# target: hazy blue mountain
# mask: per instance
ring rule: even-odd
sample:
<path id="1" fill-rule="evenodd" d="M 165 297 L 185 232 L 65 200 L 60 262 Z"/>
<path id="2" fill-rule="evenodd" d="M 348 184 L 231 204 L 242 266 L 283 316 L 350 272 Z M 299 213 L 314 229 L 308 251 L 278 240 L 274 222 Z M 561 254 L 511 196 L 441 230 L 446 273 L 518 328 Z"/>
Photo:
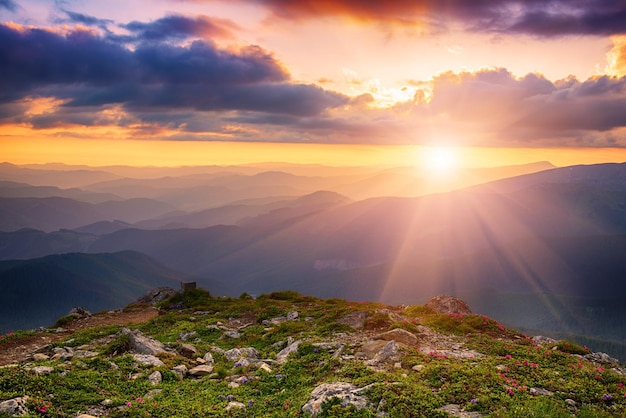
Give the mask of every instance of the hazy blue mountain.
<path id="1" fill-rule="evenodd" d="M 120 177 L 116 175 L 102 170 L 86 167 L 77 169 L 65 166 L 61 167 L 53 165 L 23 166 L 19 166 L 5 162 L 0 164 L 0 180 L 10 181 L 29 184 L 37 186 L 55 186 L 61 188 L 80 188 L 85 185 L 114 179 Z"/>
<path id="2" fill-rule="evenodd" d="M 123 307 L 155 287 L 164 286 L 178 288 L 181 281 L 186 280 L 187 276 L 168 267 L 140 253 L 128 251 L 110 254 L 67 254 L 22 261 L 0 261 L 0 334 L 16 329 L 28 329 L 40 326 L 49 326 L 58 318 L 68 313 L 73 306 L 81 306 L 95 312 Z"/>
<path id="3" fill-rule="evenodd" d="M 89 203 L 99 203 L 114 200 L 123 200 L 120 197 L 112 194 L 88 192 L 77 188 L 63 189 L 52 186 L 33 186 L 28 184 L 9 181 L 0 181 L 0 196 L 7 198 L 34 198 L 57 197 L 62 197 Z"/>

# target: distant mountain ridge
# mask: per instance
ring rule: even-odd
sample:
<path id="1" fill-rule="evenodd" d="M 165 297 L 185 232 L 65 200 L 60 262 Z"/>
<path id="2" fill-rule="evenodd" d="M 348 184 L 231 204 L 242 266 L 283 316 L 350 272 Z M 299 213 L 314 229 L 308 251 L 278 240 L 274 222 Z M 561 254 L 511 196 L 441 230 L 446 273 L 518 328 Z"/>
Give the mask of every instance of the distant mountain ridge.
<path id="1" fill-rule="evenodd" d="M 67 314 L 73 306 L 82 306 L 94 312 L 120 308 L 128 304 L 155 287 L 166 286 L 178 288 L 180 282 L 186 280 L 188 276 L 172 269 L 139 252 L 126 251 L 110 254 L 80 254 L 76 253 L 50 256 L 36 259 L 5 261 L 0 262 L 0 334 L 17 329 L 28 329 L 40 326 L 49 326 L 58 318 Z"/>

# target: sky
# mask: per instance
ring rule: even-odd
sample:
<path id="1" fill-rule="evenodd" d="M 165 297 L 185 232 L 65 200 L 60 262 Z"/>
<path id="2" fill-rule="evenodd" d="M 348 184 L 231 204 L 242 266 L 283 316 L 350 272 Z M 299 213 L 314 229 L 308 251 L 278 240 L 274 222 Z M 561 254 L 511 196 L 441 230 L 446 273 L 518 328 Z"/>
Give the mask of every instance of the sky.
<path id="1" fill-rule="evenodd" d="M 103 165 L 112 163 L 146 165 L 223 164 L 271 161 L 341 164 L 408 164 L 427 146 L 456 149 L 466 165 L 496 165 L 548 160 L 558 165 L 626 160 L 626 0 L 398 0 L 376 1 L 350 0 L 0 0 L 0 160 L 18 163 L 64 162 Z"/>

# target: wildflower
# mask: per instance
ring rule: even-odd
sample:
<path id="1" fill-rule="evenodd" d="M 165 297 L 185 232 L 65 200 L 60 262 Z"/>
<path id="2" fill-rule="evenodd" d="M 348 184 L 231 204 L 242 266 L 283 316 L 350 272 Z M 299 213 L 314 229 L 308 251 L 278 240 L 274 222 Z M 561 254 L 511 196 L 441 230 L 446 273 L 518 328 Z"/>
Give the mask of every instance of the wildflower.
<path id="1" fill-rule="evenodd" d="M 234 397 L 234 396 L 229 394 L 229 395 L 226 396 L 227 401 L 228 400 L 232 400 Z"/>
<path id="2" fill-rule="evenodd" d="M 144 402 L 142 398 L 141 397 L 137 397 L 139 398 L 136 398 L 136 402 L 138 403 L 142 403 Z"/>
<path id="3" fill-rule="evenodd" d="M 315 348 L 313 350 L 314 353 L 319 353 L 319 349 Z"/>
<path id="4" fill-rule="evenodd" d="M 531 362 L 531 367 L 536 368 L 538 368 L 538 364 L 533 362 L 532 364 Z"/>
<path id="5" fill-rule="evenodd" d="M 478 404 L 478 400 L 475 398 L 473 398 L 469 401 L 473 404 Z"/>
<path id="6" fill-rule="evenodd" d="M 505 359 L 510 359 L 513 357 L 509 354 L 507 354 L 506 356 L 505 354 Z"/>
<path id="7" fill-rule="evenodd" d="M 248 403 L 248 407 L 252 407 L 254 403 L 252 400 L 249 400 Z"/>
<path id="8" fill-rule="evenodd" d="M 613 399 L 612 395 L 608 394 L 604 394 L 603 393 L 602 398 L 605 402 L 609 402 Z"/>
<path id="9" fill-rule="evenodd" d="M 132 406 L 132 402 L 130 401 L 129 400 L 126 404 L 127 407 L 131 407 Z"/>

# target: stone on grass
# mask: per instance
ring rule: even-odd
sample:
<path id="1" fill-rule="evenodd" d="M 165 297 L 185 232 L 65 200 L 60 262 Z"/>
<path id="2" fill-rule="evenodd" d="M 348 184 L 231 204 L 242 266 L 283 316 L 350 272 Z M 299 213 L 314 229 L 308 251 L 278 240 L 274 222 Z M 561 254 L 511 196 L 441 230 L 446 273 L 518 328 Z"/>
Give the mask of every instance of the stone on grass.
<path id="1" fill-rule="evenodd" d="M 48 355 L 41 353 L 36 353 L 32 355 L 32 359 L 35 361 L 41 361 L 48 360 L 50 357 Z"/>
<path id="2" fill-rule="evenodd" d="M 407 345 L 417 345 L 418 341 L 417 336 L 410 332 L 399 328 L 397 328 L 378 335 L 374 339 L 389 341 L 394 340 L 398 343 L 401 343 Z"/>
<path id="3" fill-rule="evenodd" d="M 137 354 L 154 355 L 152 356 L 162 353 L 176 353 L 169 349 L 162 343 L 152 338 L 145 335 L 137 330 L 131 330 L 124 328 L 121 332 L 129 337 L 131 349 L 130 351 Z"/>
<path id="4" fill-rule="evenodd" d="M 211 365 L 200 365 L 195 367 L 194 367 L 188 371 L 189 375 L 196 377 L 200 377 L 205 376 L 211 374 L 213 370 L 213 366 Z"/>
<path id="5" fill-rule="evenodd" d="M 27 397 L 19 397 L 11 399 L 0 402 L 0 413 L 4 413 L 12 417 L 15 416 L 27 415 L 29 412 L 26 406 Z"/>
<path id="6" fill-rule="evenodd" d="M 280 364 L 284 363 L 287 361 L 287 357 L 292 353 L 294 353 L 298 351 L 298 347 L 301 342 L 301 340 L 297 340 L 290 344 L 278 353 L 276 358 L 276 362 Z"/>
<path id="7" fill-rule="evenodd" d="M 203 357 L 203 359 L 206 364 L 213 365 L 214 363 L 214 359 L 211 353 L 209 352 L 207 352 Z"/>
<path id="8" fill-rule="evenodd" d="M 534 388 L 534 387 L 529 389 L 529 393 L 530 395 L 539 396 L 553 396 L 553 392 L 550 391 L 542 388 Z"/>
<path id="9" fill-rule="evenodd" d="M 467 303 L 460 299 L 447 295 L 442 295 L 434 297 L 425 304 L 425 306 L 432 309 L 436 313 L 449 314 L 451 313 L 464 315 L 468 315 L 472 313 Z"/>
<path id="10" fill-rule="evenodd" d="M 174 367 L 171 371 L 177 376 L 179 380 L 183 380 L 185 376 L 186 376 L 188 372 L 188 368 L 183 364 Z"/>
<path id="11" fill-rule="evenodd" d="M 185 357 L 190 358 L 195 357 L 198 352 L 198 351 L 193 345 L 184 343 L 181 347 L 180 350 L 181 355 Z"/>
<path id="12" fill-rule="evenodd" d="M 159 371 L 155 371 L 149 375 L 148 378 L 149 381 L 151 385 L 155 386 L 161 383 L 162 381 L 162 375 Z"/>
<path id="13" fill-rule="evenodd" d="M 228 411 L 229 411 L 232 409 L 241 409 L 245 408 L 245 404 L 244 404 L 240 402 L 232 401 L 230 402 L 229 402 L 225 409 Z"/>
<path id="14" fill-rule="evenodd" d="M 336 382 L 334 383 L 325 383 L 318 386 L 312 391 L 310 399 L 302 408 L 302 411 L 311 415 L 318 415 L 322 410 L 322 404 L 327 400 L 335 397 L 339 399 L 341 404 L 344 408 L 352 405 L 358 410 L 369 407 L 369 400 L 364 396 L 358 394 L 358 389 L 354 384 L 343 382 Z"/>
<path id="15" fill-rule="evenodd" d="M 33 368 L 32 369 L 32 370 L 35 374 L 40 375 L 47 375 L 53 372 L 54 370 L 52 367 L 48 366 L 37 366 Z"/>
<path id="16" fill-rule="evenodd" d="M 453 417 L 460 418 L 479 418 L 483 416 L 480 413 L 476 412 L 468 412 L 462 409 L 459 405 L 455 404 L 448 404 L 438 409 L 443 412 L 444 412 Z"/>
<path id="17" fill-rule="evenodd" d="M 157 367 L 166 365 L 160 360 L 160 359 L 153 355 L 143 354 L 133 354 L 133 358 L 136 362 L 144 365 L 157 366 Z"/>

